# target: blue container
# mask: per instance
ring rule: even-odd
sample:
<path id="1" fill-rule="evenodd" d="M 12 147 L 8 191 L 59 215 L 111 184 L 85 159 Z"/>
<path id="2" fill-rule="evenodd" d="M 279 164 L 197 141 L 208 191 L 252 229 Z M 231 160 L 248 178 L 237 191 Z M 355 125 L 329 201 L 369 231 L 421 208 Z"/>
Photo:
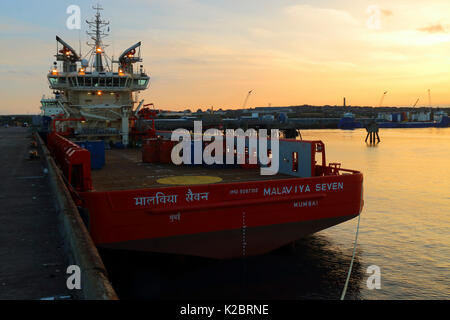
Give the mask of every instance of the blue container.
<path id="1" fill-rule="evenodd" d="M 103 140 L 98 140 L 96 141 L 83 141 L 77 142 L 78 145 L 83 148 L 88 150 L 90 153 L 91 165 L 91 169 L 102 169 L 105 164 L 105 144 Z"/>
<path id="2" fill-rule="evenodd" d="M 99 140 L 95 141 L 86 141 L 86 149 L 90 151 L 91 157 L 91 169 L 102 169 L 105 164 L 105 145 L 103 140 Z"/>
<path id="3" fill-rule="evenodd" d="M 401 113 L 392 113 L 392 122 L 401 122 Z"/>

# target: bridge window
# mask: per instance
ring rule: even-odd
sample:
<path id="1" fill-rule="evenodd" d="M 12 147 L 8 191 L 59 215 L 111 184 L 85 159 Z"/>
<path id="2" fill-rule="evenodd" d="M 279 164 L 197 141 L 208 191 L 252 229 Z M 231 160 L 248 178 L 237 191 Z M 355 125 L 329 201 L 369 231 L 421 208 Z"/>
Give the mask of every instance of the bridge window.
<path id="1" fill-rule="evenodd" d="M 140 79 L 138 83 L 140 87 L 141 86 L 146 86 L 148 82 L 148 80 L 146 79 Z"/>

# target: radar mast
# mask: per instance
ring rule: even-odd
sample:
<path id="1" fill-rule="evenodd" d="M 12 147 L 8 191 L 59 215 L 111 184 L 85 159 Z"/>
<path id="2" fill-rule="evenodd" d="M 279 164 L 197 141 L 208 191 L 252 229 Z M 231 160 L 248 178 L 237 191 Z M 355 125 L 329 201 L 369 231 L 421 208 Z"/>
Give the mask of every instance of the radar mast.
<path id="1" fill-rule="evenodd" d="M 97 12 L 93 21 L 86 20 L 86 22 L 89 26 L 90 31 L 87 31 L 87 33 L 94 42 L 95 43 L 87 43 L 91 48 L 92 55 L 94 55 L 94 62 L 93 66 L 96 72 L 104 72 L 103 59 L 104 50 L 107 46 L 103 44 L 102 38 L 108 37 L 109 27 L 107 31 L 103 30 L 109 25 L 109 22 L 101 19 L 100 11 L 104 9 L 99 5 L 93 7 Z M 108 67 L 108 64 L 106 58 L 105 60 Z"/>

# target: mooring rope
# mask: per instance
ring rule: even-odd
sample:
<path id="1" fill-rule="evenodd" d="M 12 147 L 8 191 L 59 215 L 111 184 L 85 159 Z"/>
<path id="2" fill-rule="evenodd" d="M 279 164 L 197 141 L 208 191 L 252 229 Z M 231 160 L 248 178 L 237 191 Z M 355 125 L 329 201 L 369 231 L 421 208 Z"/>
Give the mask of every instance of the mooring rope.
<path id="1" fill-rule="evenodd" d="M 344 300 L 346 293 L 352 270 L 354 260 L 356 252 L 357 243 L 359 231 L 360 222 L 361 212 L 358 217 L 358 221 L 357 226 L 355 238 L 353 252 L 351 261 L 347 276 L 347 277 L 344 288 L 341 295 L 341 300 Z"/>

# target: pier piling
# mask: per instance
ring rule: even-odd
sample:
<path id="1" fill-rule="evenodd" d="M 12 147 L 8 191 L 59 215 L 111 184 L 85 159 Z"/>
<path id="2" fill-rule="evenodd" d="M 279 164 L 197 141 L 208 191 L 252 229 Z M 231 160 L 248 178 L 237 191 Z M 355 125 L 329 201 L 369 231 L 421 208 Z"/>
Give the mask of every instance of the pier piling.
<path id="1" fill-rule="evenodd" d="M 375 140 L 377 140 L 377 144 L 381 142 L 378 132 L 379 132 L 379 128 L 378 124 L 374 121 L 370 123 L 369 123 L 367 127 L 366 128 L 367 133 L 365 141 L 367 143 L 368 138 L 370 140 L 370 144 L 375 144 Z"/>

